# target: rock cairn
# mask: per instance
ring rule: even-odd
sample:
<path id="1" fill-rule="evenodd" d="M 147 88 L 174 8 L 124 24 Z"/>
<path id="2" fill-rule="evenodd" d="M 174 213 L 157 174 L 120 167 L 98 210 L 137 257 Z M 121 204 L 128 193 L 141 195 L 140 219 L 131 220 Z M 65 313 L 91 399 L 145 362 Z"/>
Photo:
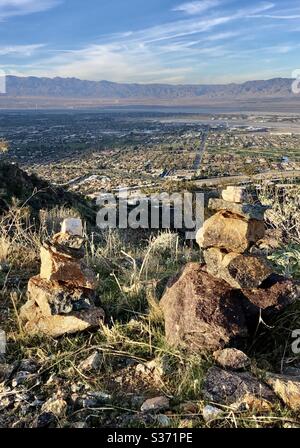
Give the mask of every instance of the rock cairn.
<path id="1" fill-rule="evenodd" d="M 84 260 L 85 251 L 82 224 L 81 219 L 67 219 L 63 222 L 61 232 L 53 236 L 51 240 L 43 242 L 41 249 L 41 267 L 39 275 L 31 278 L 28 285 L 28 301 L 21 309 L 20 317 L 24 323 L 25 331 L 32 334 L 42 333 L 54 337 L 58 337 L 65 334 L 71 334 L 91 328 L 97 327 L 104 318 L 104 310 L 95 306 L 95 290 L 97 286 L 97 280 L 94 273 L 86 264 Z"/>
<path id="2" fill-rule="evenodd" d="M 265 236 L 264 214 L 267 208 L 259 204 L 250 204 L 245 188 L 229 187 L 222 192 L 221 199 L 210 199 L 209 208 L 215 212 L 204 224 L 197 234 L 197 242 L 203 251 L 206 265 L 189 262 L 175 278 L 171 279 L 161 300 L 161 307 L 164 313 L 166 338 L 171 345 L 184 347 L 196 351 L 212 351 L 228 347 L 240 346 L 245 338 L 257 325 L 259 317 L 267 318 L 270 314 L 281 311 L 288 305 L 300 298 L 300 288 L 296 282 L 273 273 L 270 265 L 264 256 L 254 255 L 255 244 Z"/>
<path id="3" fill-rule="evenodd" d="M 222 199 L 210 199 L 209 204 L 209 208 L 217 213 L 207 220 L 197 236 L 197 242 L 204 251 L 204 257 L 208 272 L 214 276 L 224 280 L 231 286 L 238 289 L 251 288 L 257 288 L 271 275 L 272 271 L 265 257 L 251 255 L 250 251 L 252 246 L 265 236 L 264 214 L 268 207 L 260 205 L 252 205 L 246 202 L 248 198 L 244 188 L 236 187 L 229 187 L 222 192 Z"/>

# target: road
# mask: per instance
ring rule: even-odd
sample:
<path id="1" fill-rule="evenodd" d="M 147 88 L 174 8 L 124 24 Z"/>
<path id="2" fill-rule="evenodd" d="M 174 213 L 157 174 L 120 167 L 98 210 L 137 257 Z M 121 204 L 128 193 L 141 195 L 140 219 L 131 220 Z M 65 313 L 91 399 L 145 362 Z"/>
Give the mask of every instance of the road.
<path id="1" fill-rule="evenodd" d="M 195 160 L 193 164 L 193 170 L 198 171 L 201 166 L 205 149 L 206 141 L 208 136 L 206 132 L 202 133 L 202 138 L 200 146 L 197 150 Z"/>
<path id="2" fill-rule="evenodd" d="M 223 177 L 218 177 L 214 178 L 204 179 L 193 181 L 193 185 L 194 184 L 199 187 L 208 186 L 215 186 L 227 184 L 240 184 L 258 182 L 266 180 L 280 181 L 284 181 L 288 179 L 300 178 L 300 170 L 295 170 L 293 171 L 271 171 L 258 174 L 251 176 L 244 175 Z"/>
<path id="3" fill-rule="evenodd" d="M 235 185 L 251 183 L 260 182 L 264 180 L 271 180 L 280 182 L 284 182 L 285 180 L 290 179 L 300 178 L 300 170 L 295 170 L 293 171 L 271 171 L 258 174 L 252 176 L 242 175 L 222 177 L 218 177 L 191 181 L 193 185 L 195 185 L 200 188 L 206 187 L 214 187 L 226 185 Z M 139 185 L 131 187 L 126 187 L 116 188 L 112 190 L 113 193 L 129 191 L 128 192 L 136 191 L 147 188 L 154 188 L 162 185 L 160 182 L 155 182 L 142 185 Z M 74 184 L 78 183 L 89 176 L 81 176 L 61 185 L 55 184 L 56 186 L 65 187 Z M 207 135 L 205 139 L 206 141 Z M 205 146 L 205 140 L 204 143 Z"/>

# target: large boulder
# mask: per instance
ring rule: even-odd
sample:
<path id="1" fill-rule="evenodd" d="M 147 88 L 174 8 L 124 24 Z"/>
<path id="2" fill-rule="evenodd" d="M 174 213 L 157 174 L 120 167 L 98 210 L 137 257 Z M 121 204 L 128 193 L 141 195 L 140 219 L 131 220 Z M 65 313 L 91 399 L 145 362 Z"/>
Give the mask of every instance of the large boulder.
<path id="1" fill-rule="evenodd" d="M 190 263 L 173 279 L 169 283 L 160 304 L 164 314 L 165 322 L 165 329 L 167 341 L 173 346 L 186 347 L 192 350 L 199 351 L 209 350 L 214 351 L 224 347 L 230 343 L 234 343 L 247 335 L 247 330 L 239 292 L 230 287 L 226 282 L 215 278 L 203 270 L 199 263 Z"/>
<path id="2" fill-rule="evenodd" d="M 271 275 L 272 270 L 269 264 L 265 258 L 257 256 L 240 254 L 232 252 L 228 253 L 224 252 L 217 248 L 211 248 L 204 251 L 204 257 L 207 267 L 208 272 L 215 276 L 224 280 L 234 288 L 242 289 L 245 288 L 257 288 Z"/>
<path id="3" fill-rule="evenodd" d="M 226 281 L 216 278 L 206 271 L 204 266 L 197 263 L 188 263 L 168 284 L 160 304 L 163 311 L 165 322 L 165 331 L 167 340 L 171 345 L 198 352 L 215 351 L 227 347 L 237 347 L 243 337 L 247 337 L 247 332 L 257 326 L 260 316 L 267 317 L 274 315 L 296 301 L 300 296 L 300 286 L 292 280 L 273 274 L 265 280 L 259 288 L 245 289 L 237 289 L 230 286 Z"/>
<path id="4" fill-rule="evenodd" d="M 226 250 L 228 252 L 244 253 L 246 251 L 259 240 L 263 238 L 265 234 L 265 227 L 264 222 L 253 219 L 248 220 L 244 219 L 238 215 L 225 211 L 220 211 L 204 222 L 203 227 L 198 232 L 196 238 L 197 242 L 201 248 L 205 249 L 213 247 Z"/>

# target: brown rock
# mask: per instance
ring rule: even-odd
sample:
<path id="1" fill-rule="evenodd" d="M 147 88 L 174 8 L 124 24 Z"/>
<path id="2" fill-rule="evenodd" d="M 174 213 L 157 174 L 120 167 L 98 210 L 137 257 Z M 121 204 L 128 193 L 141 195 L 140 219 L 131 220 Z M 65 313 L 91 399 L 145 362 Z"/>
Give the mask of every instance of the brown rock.
<path id="1" fill-rule="evenodd" d="M 67 334 L 72 334 L 90 329 L 97 328 L 104 319 L 104 311 L 100 308 L 93 307 L 88 310 L 79 312 L 75 312 L 68 315 L 56 315 L 45 317 L 36 317 L 34 313 L 24 327 L 25 331 L 31 334 L 43 334 L 55 338 Z"/>
<path id="2" fill-rule="evenodd" d="M 237 338 L 247 336 L 247 331 L 240 297 L 238 292 L 230 287 L 226 282 L 215 278 L 203 270 L 198 263 L 190 263 L 169 283 L 161 301 L 161 307 L 164 313 L 166 338 L 171 345 L 185 347 L 199 352 L 209 350 L 218 350 Z"/>
<path id="3" fill-rule="evenodd" d="M 278 275 L 273 274 L 265 281 L 263 283 L 260 288 L 252 289 L 243 289 L 242 292 L 249 302 L 247 311 L 262 309 L 262 310 L 275 311 L 280 311 L 300 298 L 300 285 L 294 281 Z"/>
<path id="4" fill-rule="evenodd" d="M 50 249 L 43 247 L 41 249 L 41 268 L 40 277 L 49 281 L 58 281 L 72 284 L 72 285 L 89 289 L 95 289 L 97 285 L 97 281 L 92 270 L 87 267 L 83 261 L 74 260 L 56 253 L 55 253 Z"/>
<path id="5" fill-rule="evenodd" d="M 212 247 L 226 250 L 230 252 L 244 253 L 249 247 L 260 239 L 264 237 L 265 231 L 265 227 L 263 221 L 254 220 L 252 219 L 248 221 L 237 215 L 227 212 L 220 211 L 207 220 L 198 232 L 196 239 L 199 246 L 205 249 Z"/>
<path id="6" fill-rule="evenodd" d="M 236 253 L 232 253 L 227 254 L 216 248 L 209 248 L 204 253 L 204 257 L 207 267 L 208 272 L 224 280 L 234 288 L 242 289 L 245 288 L 256 288 L 261 285 L 263 281 L 267 279 L 271 275 L 272 271 L 271 267 L 265 259 L 261 257 L 250 255 L 245 255 Z"/>
<path id="7" fill-rule="evenodd" d="M 251 374 L 247 372 L 239 373 L 226 371 L 216 367 L 212 367 L 209 371 L 204 383 L 203 393 L 205 398 L 211 402 L 226 405 L 230 405 L 234 408 L 237 409 L 244 405 L 245 405 L 252 410 L 263 411 L 269 410 L 272 408 L 272 404 L 276 401 L 276 396 L 270 388 L 261 382 Z"/>
<path id="8" fill-rule="evenodd" d="M 250 365 L 250 360 L 246 354 L 241 351 L 234 348 L 227 348 L 225 349 L 216 351 L 213 355 L 217 363 L 222 367 L 226 369 L 237 370 L 244 369 Z"/>
<path id="9" fill-rule="evenodd" d="M 279 396 L 284 403 L 295 412 L 300 412 L 300 377 L 293 377 L 285 375 L 279 375 L 268 373 L 266 381 L 272 388 L 278 397 Z"/>

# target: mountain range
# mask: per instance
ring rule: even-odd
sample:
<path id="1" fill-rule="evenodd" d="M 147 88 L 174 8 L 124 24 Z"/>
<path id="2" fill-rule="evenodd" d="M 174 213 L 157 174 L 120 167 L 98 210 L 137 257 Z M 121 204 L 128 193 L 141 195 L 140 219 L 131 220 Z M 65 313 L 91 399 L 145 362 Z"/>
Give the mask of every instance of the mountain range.
<path id="1" fill-rule="evenodd" d="M 186 98 L 229 99 L 235 98 L 280 97 L 285 97 L 293 95 L 291 90 L 292 80 L 285 78 L 276 78 L 268 80 L 249 81 L 239 84 L 235 83 L 227 84 L 180 85 L 158 84 L 133 84 L 117 83 L 106 81 L 88 81 L 75 78 L 48 78 L 7 76 L 7 92 L 6 96 L 15 97 L 39 97 L 62 98 L 83 98 L 116 99 L 163 99 Z"/>
<path id="2" fill-rule="evenodd" d="M 295 95 L 292 91 L 293 79 L 283 78 L 277 78 L 266 80 L 247 81 L 243 83 L 217 84 L 181 84 L 177 85 L 169 84 L 154 84 L 118 83 L 107 81 L 90 81 L 71 78 L 22 77 L 7 75 L 6 80 L 6 94 L 0 95 L 0 109 L 13 108 L 78 108 L 90 107 L 139 105 L 152 106 L 158 105 L 167 106 L 193 106 L 208 105 L 208 107 L 215 105 L 231 105 L 248 108 L 253 107 L 258 110 L 264 107 L 268 110 L 272 106 L 281 110 L 284 106 L 287 111 L 299 109 L 299 101 L 300 95 Z"/>

